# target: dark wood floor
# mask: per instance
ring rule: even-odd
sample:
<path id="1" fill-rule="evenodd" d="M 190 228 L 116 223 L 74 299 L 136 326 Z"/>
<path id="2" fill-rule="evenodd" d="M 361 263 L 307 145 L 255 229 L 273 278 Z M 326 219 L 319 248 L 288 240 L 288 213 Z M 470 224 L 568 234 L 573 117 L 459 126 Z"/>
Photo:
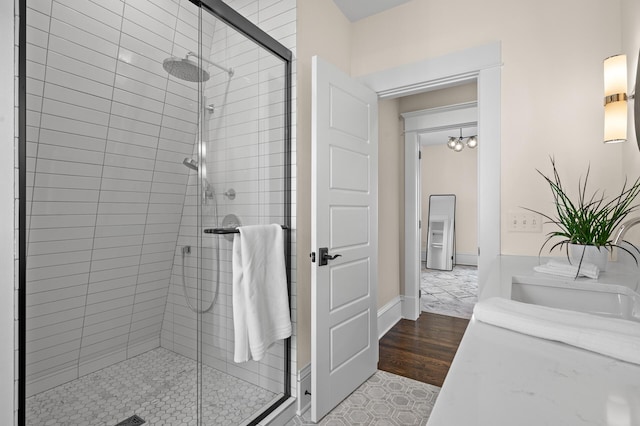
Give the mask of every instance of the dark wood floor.
<path id="1" fill-rule="evenodd" d="M 422 312 L 417 321 L 401 320 L 379 341 L 379 369 L 402 376 L 441 387 L 469 321 L 470 320 L 430 313 Z"/>

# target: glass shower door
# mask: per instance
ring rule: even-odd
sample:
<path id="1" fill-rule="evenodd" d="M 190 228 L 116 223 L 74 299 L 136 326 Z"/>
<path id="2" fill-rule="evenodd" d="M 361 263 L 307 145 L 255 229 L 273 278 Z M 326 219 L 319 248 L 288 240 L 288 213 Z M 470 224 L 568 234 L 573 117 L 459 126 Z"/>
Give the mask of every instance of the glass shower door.
<path id="1" fill-rule="evenodd" d="M 202 240 L 199 294 L 204 308 L 215 299 L 213 310 L 199 314 L 198 339 L 198 353 L 200 369 L 199 400 L 201 424 L 254 424 L 289 395 L 289 341 L 278 341 L 261 361 L 234 363 L 234 336 L 232 278 L 232 258 L 233 234 L 204 233 L 205 229 L 232 229 L 240 225 L 277 224 L 288 226 L 290 221 L 289 176 L 289 95 L 290 79 L 288 62 L 262 45 L 260 40 L 246 36 L 248 22 L 237 17 L 233 25 L 216 17 L 207 7 L 203 7 L 202 23 L 203 39 L 212 31 L 211 52 L 203 52 L 203 64 L 212 77 L 202 86 L 204 103 L 201 113 L 200 181 L 201 191 L 199 211 L 200 223 L 199 235 Z"/>

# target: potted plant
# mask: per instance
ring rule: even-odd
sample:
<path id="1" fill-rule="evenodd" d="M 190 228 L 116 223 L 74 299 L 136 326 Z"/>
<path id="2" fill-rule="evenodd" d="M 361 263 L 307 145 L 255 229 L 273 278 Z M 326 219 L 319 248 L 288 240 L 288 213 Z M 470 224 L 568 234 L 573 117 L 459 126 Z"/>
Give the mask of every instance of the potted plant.
<path id="1" fill-rule="evenodd" d="M 631 250 L 615 243 L 612 238 L 613 233 L 622 223 L 628 215 L 638 210 L 639 205 L 633 203 L 640 193 L 640 177 L 629 186 L 626 179 L 619 194 L 607 201 L 604 191 L 595 191 L 592 195 L 587 195 L 587 188 L 590 166 L 587 170 L 584 180 L 579 179 L 577 199 L 572 199 L 563 186 L 553 157 L 550 157 L 553 170 L 553 178 L 548 177 L 538 170 L 537 171 L 549 185 L 553 196 L 556 213 L 555 217 L 546 214 L 532 209 L 525 208 L 548 219 L 547 223 L 555 224 L 559 229 L 549 232 L 545 241 L 539 250 L 539 255 L 547 244 L 556 239 L 549 251 L 564 248 L 571 263 L 578 263 L 578 271 L 584 260 L 599 263 L 588 253 L 592 252 L 604 258 L 604 266 L 598 265 L 600 270 L 604 270 L 609 253 L 614 246 L 630 254 L 638 266 L 636 254 L 640 254 L 640 250 L 628 241 L 624 241 L 631 246 Z"/>

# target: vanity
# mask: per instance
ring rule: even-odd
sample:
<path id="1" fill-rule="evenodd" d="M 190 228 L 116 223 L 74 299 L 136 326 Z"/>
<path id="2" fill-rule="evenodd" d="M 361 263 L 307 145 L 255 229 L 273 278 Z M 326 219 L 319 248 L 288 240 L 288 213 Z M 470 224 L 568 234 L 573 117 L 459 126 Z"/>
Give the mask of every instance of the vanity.
<path id="1" fill-rule="evenodd" d="M 446 426 L 469 425 L 496 426 L 589 425 L 628 426 L 640 425 L 640 366 L 562 343 L 535 337 L 485 323 L 472 318 L 463 338 L 428 422 L 427 426 Z M 496 297 L 604 316 L 611 316 L 634 322 L 640 327 L 640 270 L 634 267 L 618 267 L 614 261 L 606 272 L 601 272 L 597 280 L 582 278 L 575 279 L 534 272 L 533 267 L 548 260 L 525 256 L 500 256 L 494 264 L 484 288 L 479 296 L 479 301 Z"/>

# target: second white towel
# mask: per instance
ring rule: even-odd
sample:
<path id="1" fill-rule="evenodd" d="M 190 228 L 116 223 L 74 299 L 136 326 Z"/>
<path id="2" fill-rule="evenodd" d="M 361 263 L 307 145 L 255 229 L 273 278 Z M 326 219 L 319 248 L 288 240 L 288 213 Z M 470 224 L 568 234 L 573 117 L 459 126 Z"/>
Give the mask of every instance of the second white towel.
<path id="1" fill-rule="evenodd" d="M 578 270 L 578 265 L 573 265 L 554 260 L 549 260 L 546 264 L 537 266 L 536 265 L 533 269 L 538 272 L 555 275 L 572 278 L 575 278 L 579 276 L 583 276 L 594 279 L 597 279 L 599 275 L 599 269 L 596 265 L 583 261 Z"/>
<path id="2" fill-rule="evenodd" d="M 640 364 L 640 323 L 614 318 L 602 317 L 585 313 L 565 310 L 530 304 L 494 297 L 478 303 L 474 307 L 474 316 L 477 320 L 532 336 L 561 342 L 636 364 Z"/>
<path id="3" fill-rule="evenodd" d="M 283 230 L 279 224 L 245 226 L 238 228 L 240 233 L 235 235 L 233 245 L 233 311 L 235 344 L 234 359 L 236 363 L 262 359 L 270 345 L 277 341 L 291 336 L 291 324 L 288 298 Z"/>

